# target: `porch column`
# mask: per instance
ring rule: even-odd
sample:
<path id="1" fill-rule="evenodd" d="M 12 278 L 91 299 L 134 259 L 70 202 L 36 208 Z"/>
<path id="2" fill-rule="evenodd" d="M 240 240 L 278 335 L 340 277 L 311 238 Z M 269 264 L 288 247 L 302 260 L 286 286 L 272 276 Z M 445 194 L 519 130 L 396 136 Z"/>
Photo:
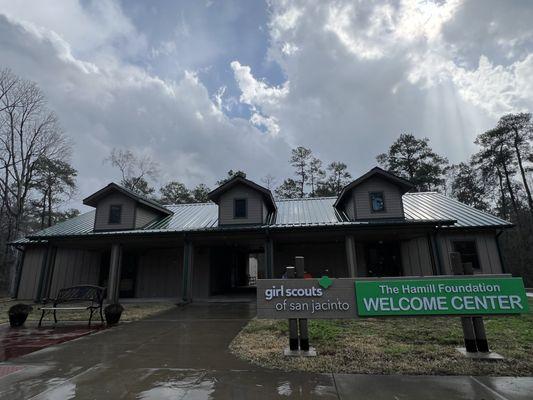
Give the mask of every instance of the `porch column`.
<path id="1" fill-rule="evenodd" d="M 184 302 L 188 302 L 192 301 L 192 292 L 193 270 L 193 251 L 194 247 L 192 242 L 187 240 L 184 242 L 183 259 L 183 265 L 182 288 L 182 299 Z"/>
<path id="2" fill-rule="evenodd" d="M 274 278 L 274 260 L 273 247 L 273 243 L 272 239 L 267 239 L 266 238 L 264 247 L 265 255 L 265 274 L 267 279 L 271 279 Z"/>
<path id="3" fill-rule="evenodd" d="M 57 251 L 57 247 L 53 246 L 48 246 L 43 259 L 43 263 L 41 268 L 41 272 L 37 294 L 36 300 L 39 301 L 49 297 L 50 293 L 50 288 L 52 280 L 55 261 Z"/>
<path id="4" fill-rule="evenodd" d="M 118 303 L 119 299 L 120 285 L 121 265 L 122 261 L 122 246 L 119 244 L 113 244 L 111 248 L 110 263 L 108 283 L 107 292 L 107 299 L 110 304 Z"/>
<path id="5" fill-rule="evenodd" d="M 355 240 L 352 235 L 348 235 L 345 237 L 346 253 L 347 261 L 349 277 L 353 278 L 357 276 L 357 260 L 356 253 Z"/>

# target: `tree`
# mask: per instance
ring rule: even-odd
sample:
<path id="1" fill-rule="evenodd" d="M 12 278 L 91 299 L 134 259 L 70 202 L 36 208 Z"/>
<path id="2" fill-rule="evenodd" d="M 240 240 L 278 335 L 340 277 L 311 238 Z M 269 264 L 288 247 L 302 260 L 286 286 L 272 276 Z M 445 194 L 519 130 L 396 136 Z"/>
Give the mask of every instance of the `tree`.
<path id="1" fill-rule="evenodd" d="M 71 208 L 67 210 L 62 212 L 57 212 L 55 216 L 55 223 L 57 223 L 65 221 L 78 216 L 80 215 L 80 211 L 77 209 Z"/>
<path id="2" fill-rule="evenodd" d="M 217 185 L 220 186 L 224 184 L 230 180 L 237 176 L 244 178 L 246 178 L 246 173 L 240 170 L 233 171 L 232 169 L 230 170 L 229 170 L 226 177 L 221 179 L 218 182 L 217 180 Z"/>
<path id="3" fill-rule="evenodd" d="M 290 163 L 295 169 L 295 175 L 299 178 L 293 181 L 297 183 L 298 189 L 298 197 L 304 198 L 305 194 L 305 186 L 307 182 L 308 178 L 308 174 L 309 164 L 312 158 L 312 152 L 310 149 L 300 146 L 292 150 L 292 154 L 290 159 Z M 287 182 L 287 180 L 283 183 Z"/>
<path id="4" fill-rule="evenodd" d="M 56 115 L 47 108 L 47 103 L 43 94 L 35 83 L 21 79 L 9 71 L 5 70 L 0 72 L 0 228 L 2 229 L 0 239 L 0 248 L 2 252 L 1 266 L 11 265 L 11 277 L 14 276 L 15 263 L 9 258 L 9 254 L 6 250 L 6 243 L 18 237 L 24 233 L 23 223 L 27 217 L 26 213 L 29 203 L 38 161 L 44 158 L 56 160 L 68 159 L 70 155 L 70 144 L 61 129 Z"/>
<path id="5" fill-rule="evenodd" d="M 51 158 L 43 157 L 38 160 L 36 167 L 33 186 L 39 197 L 38 205 L 40 210 L 40 227 L 42 228 L 51 226 L 55 221 L 54 216 L 59 205 L 70 199 L 76 189 L 76 184 L 77 170 L 72 167 L 67 161 L 50 159 Z"/>
<path id="6" fill-rule="evenodd" d="M 267 175 L 262 178 L 261 177 L 261 182 L 265 185 L 268 190 L 272 189 L 275 185 L 277 181 L 277 180 L 273 175 L 269 174 L 267 174 Z"/>
<path id="7" fill-rule="evenodd" d="M 417 191 L 426 191 L 437 190 L 444 182 L 443 175 L 448 164 L 448 160 L 434 152 L 429 145 L 429 138 L 416 139 L 412 134 L 404 133 L 391 145 L 387 153 L 382 153 L 376 157 L 379 164 L 388 171 L 409 180 L 415 187 Z"/>
<path id="8" fill-rule="evenodd" d="M 153 198 L 156 191 L 156 189 L 148 183 L 146 179 L 136 177 L 138 178 L 129 178 L 120 182 L 125 187 L 133 191 L 138 194 L 149 198 Z"/>
<path id="9" fill-rule="evenodd" d="M 454 177 L 451 183 L 451 193 L 458 201 L 484 211 L 488 211 L 489 207 L 487 200 L 486 188 L 482 177 L 480 171 L 470 164 L 462 162 L 461 163 L 453 167 L 455 171 Z"/>
<path id="10" fill-rule="evenodd" d="M 316 190 L 321 183 L 325 179 L 326 173 L 322 167 L 322 161 L 314 156 L 310 161 L 308 166 L 307 175 L 308 173 L 309 184 L 311 187 L 310 197 L 316 197 Z"/>
<path id="11" fill-rule="evenodd" d="M 315 191 L 315 196 L 318 197 L 331 197 L 336 195 L 336 192 L 333 187 L 330 180 L 325 180 L 327 181 L 319 182 L 316 190 Z"/>
<path id="12" fill-rule="evenodd" d="M 333 162 L 327 166 L 330 175 L 327 183 L 331 192 L 335 195 L 339 195 L 343 188 L 348 183 L 351 178 L 351 174 L 347 170 L 347 165 L 341 162 Z"/>
<path id="13" fill-rule="evenodd" d="M 208 201 L 209 200 L 208 195 L 211 190 L 206 185 L 201 183 L 201 184 L 197 185 L 191 192 L 193 199 L 194 203 L 204 203 Z"/>
<path id="14" fill-rule="evenodd" d="M 522 183 L 524 187 L 530 212 L 533 213 L 533 200 L 526 173 L 524 162 L 533 156 L 530 142 L 533 138 L 533 125 L 531 119 L 531 113 L 520 113 L 516 114 L 508 114 L 503 116 L 499 121 L 496 128 L 499 129 L 507 136 L 508 145 L 514 150 L 518 167 L 520 172 Z"/>
<path id="15" fill-rule="evenodd" d="M 176 181 L 171 181 L 165 185 L 160 188 L 161 195 L 160 200 L 163 204 L 184 204 L 193 202 L 193 197 L 191 193 L 183 183 Z"/>
<path id="16" fill-rule="evenodd" d="M 515 217 L 518 218 L 519 210 L 515 187 L 512 178 L 516 171 L 514 153 L 509 147 L 506 136 L 506 131 L 500 128 L 496 128 L 487 131 L 477 136 L 475 143 L 481 146 L 481 150 L 474 156 L 475 164 L 478 165 L 487 176 L 496 176 L 499 184 L 501 199 L 501 205 L 505 218 L 507 214 L 507 203 L 506 194 L 508 195 Z"/>
<path id="17" fill-rule="evenodd" d="M 291 178 L 287 178 L 275 191 L 275 193 L 277 198 L 299 198 L 301 194 L 301 190 L 300 186 L 298 182 Z"/>
<path id="18" fill-rule="evenodd" d="M 147 178 L 156 179 L 159 173 L 159 165 L 148 155 L 136 155 L 130 150 L 125 150 L 113 148 L 109 156 L 104 161 L 111 163 L 111 165 L 118 168 L 121 174 L 121 184 L 125 187 L 140 194 L 147 195 L 152 195 L 156 190 L 149 185 Z"/>

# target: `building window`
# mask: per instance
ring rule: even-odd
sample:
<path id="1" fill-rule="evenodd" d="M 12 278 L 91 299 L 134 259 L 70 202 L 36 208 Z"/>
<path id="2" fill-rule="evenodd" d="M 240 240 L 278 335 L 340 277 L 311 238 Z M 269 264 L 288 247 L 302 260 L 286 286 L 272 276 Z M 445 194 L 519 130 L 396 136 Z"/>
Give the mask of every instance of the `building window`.
<path id="1" fill-rule="evenodd" d="M 385 211 L 385 207 L 384 198 L 383 192 L 372 192 L 368 195 L 370 195 L 370 203 L 372 212 L 381 212 Z"/>
<path id="2" fill-rule="evenodd" d="M 247 199 L 234 199 L 234 218 L 247 218 Z"/>
<path id="3" fill-rule="evenodd" d="M 122 205 L 111 205 L 109 211 L 109 224 L 119 224 L 121 223 Z"/>
<path id="4" fill-rule="evenodd" d="M 464 265 L 464 263 L 471 263 L 474 271 L 478 271 L 481 269 L 477 253 L 476 242 L 473 240 L 470 241 L 454 241 L 453 244 L 454 251 L 460 253 L 461 257 L 461 261 Z"/>

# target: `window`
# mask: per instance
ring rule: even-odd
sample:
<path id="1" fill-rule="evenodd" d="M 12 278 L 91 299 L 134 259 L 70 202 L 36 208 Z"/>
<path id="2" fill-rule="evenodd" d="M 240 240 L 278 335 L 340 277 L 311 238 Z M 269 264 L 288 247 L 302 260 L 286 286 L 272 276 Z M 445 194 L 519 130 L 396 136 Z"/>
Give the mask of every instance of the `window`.
<path id="1" fill-rule="evenodd" d="M 461 253 L 461 263 L 471 263 L 474 270 L 479 270 L 481 269 L 478 258 L 476 245 L 475 241 L 471 240 L 472 241 L 457 241 L 453 242 L 453 246 L 455 251 Z"/>
<path id="2" fill-rule="evenodd" d="M 109 211 L 109 224 L 119 224 L 121 223 L 121 219 L 122 205 L 111 205 Z"/>
<path id="3" fill-rule="evenodd" d="M 247 199 L 234 199 L 234 218 L 247 218 Z"/>
<path id="4" fill-rule="evenodd" d="M 385 211 L 385 207 L 384 200 L 383 192 L 372 192 L 368 195 L 370 195 L 370 203 L 372 212 L 381 212 Z"/>

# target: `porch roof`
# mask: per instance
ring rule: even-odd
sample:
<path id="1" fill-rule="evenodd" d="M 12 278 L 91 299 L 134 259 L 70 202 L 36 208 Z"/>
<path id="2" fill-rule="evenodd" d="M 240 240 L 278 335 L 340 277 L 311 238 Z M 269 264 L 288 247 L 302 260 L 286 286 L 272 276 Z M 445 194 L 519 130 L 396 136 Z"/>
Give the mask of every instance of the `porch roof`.
<path id="1" fill-rule="evenodd" d="M 364 227 L 392 225 L 410 225 L 414 226 L 427 225 L 440 225 L 457 228 L 500 228 L 512 226 L 509 222 L 473 208 L 435 192 L 405 193 L 403 199 L 405 218 L 362 220 L 350 221 L 346 215 L 334 207 L 336 197 L 294 199 L 276 200 L 277 210 L 274 221 L 264 225 L 218 226 L 218 207 L 212 203 L 170 205 L 165 207 L 173 213 L 141 229 L 118 231 L 93 231 L 95 214 L 94 210 L 36 233 L 16 242 L 22 244 L 31 240 L 41 240 L 54 237 L 110 235 L 130 235 L 160 233 L 208 231 L 234 231 L 266 228 L 271 229 L 309 228 L 316 227 Z"/>

